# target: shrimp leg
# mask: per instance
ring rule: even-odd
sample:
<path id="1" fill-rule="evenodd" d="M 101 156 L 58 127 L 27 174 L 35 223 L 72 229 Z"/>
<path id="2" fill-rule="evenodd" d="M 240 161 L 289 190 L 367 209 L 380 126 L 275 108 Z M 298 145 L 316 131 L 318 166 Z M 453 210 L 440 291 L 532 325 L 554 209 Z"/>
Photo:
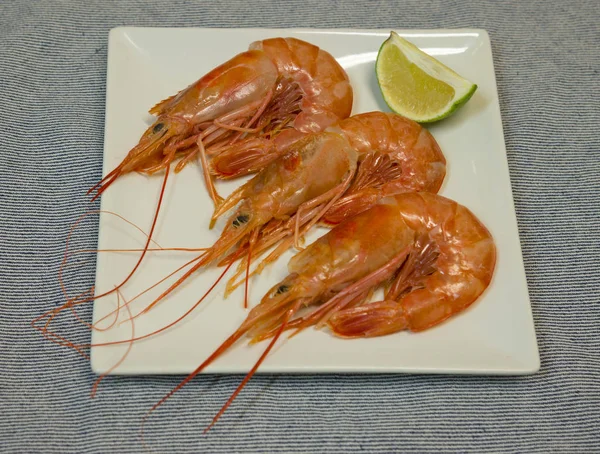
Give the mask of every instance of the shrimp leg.
<path id="1" fill-rule="evenodd" d="M 210 170 L 205 148 L 201 139 L 198 139 L 196 143 L 197 143 L 198 148 L 203 171 L 203 174 L 206 186 L 212 201 L 217 211 L 222 204 L 224 199 L 219 195 L 214 185 L 214 183 L 210 174 Z"/>

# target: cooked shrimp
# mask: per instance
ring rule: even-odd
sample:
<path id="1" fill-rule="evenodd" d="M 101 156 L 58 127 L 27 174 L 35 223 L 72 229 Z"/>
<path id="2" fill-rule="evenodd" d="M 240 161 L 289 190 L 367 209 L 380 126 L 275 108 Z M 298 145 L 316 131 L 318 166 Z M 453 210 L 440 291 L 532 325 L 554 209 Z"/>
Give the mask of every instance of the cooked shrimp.
<path id="1" fill-rule="evenodd" d="M 472 304 L 490 283 L 495 265 L 495 246 L 489 231 L 468 209 L 444 197 L 428 193 L 406 193 L 381 200 L 369 210 L 342 223 L 291 259 L 288 267 L 291 274 L 268 294 L 249 316 L 254 337 L 264 335 L 298 299 L 304 299 L 304 305 L 321 304 L 320 308 L 309 315 L 291 322 L 289 326 L 305 327 L 317 322 L 327 323 L 334 334 L 348 337 L 377 336 L 403 330 L 421 331 L 438 324 Z M 361 297 L 385 281 L 391 283 L 383 301 L 369 304 Z"/>
<path id="2" fill-rule="evenodd" d="M 109 187 L 119 176 L 134 171 L 150 174 L 166 169 L 175 159 L 182 158 L 174 170 L 178 171 L 199 154 L 204 165 L 205 176 L 209 191 L 217 206 L 221 201 L 212 183 L 209 173 L 219 178 L 227 178 L 257 171 L 276 158 L 282 150 L 306 133 L 317 132 L 350 115 L 352 104 L 352 90 L 346 73 L 330 54 L 314 45 L 294 38 L 274 38 L 252 43 L 248 51 L 240 53 L 177 94 L 161 102 L 151 109 L 150 113 L 158 117 L 120 164 L 90 191 L 97 190 L 96 197 Z"/>
<path id="3" fill-rule="evenodd" d="M 369 337 L 387 335 L 404 330 L 418 332 L 432 327 L 463 311 L 475 302 L 490 283 L 495 267 L 496 249 L 489 231 L 468 209 L 447 198 L 428 193 L 405 193 L 381 200 L 369 210 L 346 220 L 291 259 L 288 266 L 290 274 L 267 293 L 242 324 L 207 360 L 150 410 L 151 412 L 246 334 L 253 342 L 273 337 L 266 350 L 209 426 L 213 425 L 257 369 L 282 332 L 293 327 L 298 331 L 315 324 L 328 327 L 334 335 L 345 337 Z M 373 289 L 388 284 L 382 301 L 369 302 Z M 295 317 L 302 307 L 315 308 L 306 315 Z"/>
<path id="4" fill-rule="evenodd" d="M 215 220 L 231 209 L 238 206 L 229 218 L 219 239 L 199 257 L 197 263 L 191 268 L 156 300 L 143 311 L 146 312 L 197 270 L 225 257 L 234 248 L 231 257 L 233 261 L 247 251 L 251 255 L 253 245 L 261 238 L 261 244 L 277 241 L 280 234 L 279 230 L 268 229 L 261 231 L 270 221 L 275 220 L 290 226 L 298 216 L 302 219 L 302 224 L 306 230 L 315 224 L 326 211 L 345 191 L 349 186 L 356 169 L 357 155 L 345 139 L 337 134 L 325 132 L 320 134 L 309 135 L 292 144 L 285 155 L 270 164 L 245 184 L 232 193 L 216 212 L 213 218 Z"/>
<path id="5" fill-rule="evenodd" d="M 177 94 L 159 103 L 149 111 L 158 117 L 142 136 L 139 142 L 128 154 L 123 161 L 88 192 L 97 191 L 93 198 L 97 198 L 121 175 L 134 171 L 151 174 L 165 169 L 162 188 L 150 230 L 149 245 L 159 214 L 171 163 L 180 158 L 174 172 L 179 171 L 196 156 L 200 156 L 208 192 L 217 208 L 223 201 L 213 184 L 211 173 L 222 179 L 257 171 L 273 161 L 303 135 L 320 130 L 350 114 L 352 106 L 352 90 L 345 72 L 332 56 L 316 46 L 294 38 L 273 38 L 251 44 L 250 49 L 237 55 Z M 95 297 L 100 298 L 117 291 L 132 277 L 144 258 L 145 249 L 127 278 L 112 290 Z"/>
<path id="6" fill-rule="evenodd" d="M 344 195 L 335 202 L 321 219 L 321 223 L 331 226 L 370 208 L 384 197 L 407 192 L 437 192 L 441 186 L 446 172 L 446 161 L 436 141 L 429 131 L 413 121 L 393 113 L 371 112 L 356 115 L 342 121 L 335 127 L 328 128 L 328 132 L 334 132 L 342 136 L 359 155 L 359 167 L 351 185 Z M 280 228 L 278 237 L 281 245 L 266 258 L 253 272 L 258 273 L 268 264 L 277 259 L 291 244 L 291 236 L 295 235 L 293 239 L 298 247 L 298 231 Z M 247 267 L 247 258 L 240 262 L 237 272 L 229 281 L 228 292 L 230 292 L 243 282 L 238 280 Z M 266 241 L 260 238 L 253 254 L 255 258 L 272 245 L 272 241 Z M 302 224 L 303 220 L 297 217 L 298 224 Z M 269 238 L 274 238 L 273 233 Z"/>

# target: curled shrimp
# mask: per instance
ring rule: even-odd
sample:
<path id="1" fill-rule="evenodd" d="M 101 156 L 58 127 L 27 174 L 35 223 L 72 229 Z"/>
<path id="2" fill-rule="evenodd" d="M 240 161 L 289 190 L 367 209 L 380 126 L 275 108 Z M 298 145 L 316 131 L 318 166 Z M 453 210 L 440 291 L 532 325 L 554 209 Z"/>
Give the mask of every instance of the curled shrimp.
<path id="1" fill-rule="evenodd" d="M 257 369 L 284 330 L 296 328 L 296 333 L 309 326 L 327 326 L 334 335 L 349 338 L 382 336 L 405 330 L 416 332 L 428 329 L 463 311 L 475 302 L 491 282 L 496 262 L 496 249 L 491 235 L 484 225 L 466 208 L 449 199 L 431 193 L 406 193 L 379 200 L 372 208 L 341 223 L 291 259 L 288 265 L 290 274 L 267 293 L 235 332 L 217 348 L 215 352 L 190 375 L 150 410 L 154 410 L 243 336 L 248 336 L 252 342 L 272 338 L 263 354 L 209 426 L 213 425 Z M 382 301 L 370 302 L 372 291 L 382 285 L 387 287 Z M 299 310 L 308 307 L 308 313 L 300 316 Z"/>
<path id="2" fill-rule="evenodd" d="M 199 154 L 202 160 L 205 178 L 211 197 L 217 206 L 222 200 L 216 192 L 211 177 L 228 178 L 254 172 L 262 168 L 278 156 L 282 150 L 306 133 L 317 132 L 350 115 L 353 97 L 347 74 L 330 54 L 314 45 L 295 38 L 274 38 L 252 43 L 249 50 L 239 54 L 210 72 L 184 90 L 154 106 L 149 112 L 158 117 L 142 136 L 139 142 L 118 166 L 104 177 L 90 192 L 97 190 L 95 198 L 108 188 L 119 176 L 134 171 L 150 174 L 166 169 L 175 159 L 180 159 L 174 171 L 179 171 Z"/>
<path id="3" fill-rule="evenodd" d="M 334 334 L 346 337 L 365 337 L 378 336 L 402 330 L 421 331 L 436 325 L 470 306 L 489 285 L 495 268 L 496 250 L 491 235 L 484 225 L 466 208 L 444 197 L 428 193 L 405 193 L 381 200 L 371 209 L 345 221 L 292 258 L 288 266 L 290 275 L 274 287 L 247 318 L 253 322 L 244 324 L 255 340 L 268 336 L 283 314 L 299 300 L 306 306 L 319 305 L 318 309 L 307 315 L 290 322 L 287 328 L 301 329 L 316 323 L 322 326 L 326 323 Z M 385 283 L 389 284 L 383 301 L 367 304 L 366 296 L 376 287 Z"/>
<path id="4" fill-rule="evenodd" d="M 407 192 L 428 192 L 435 193 L 440 189 L 446 173 L 446 161 L 436 141 L 429 131 L 413 121 L 394 113 L 370 112 L 353 116 L 340 122 L 337 126 L 328 128 L 328 133 L 334 132 L 347 142 L 358 154 L 359 165 L 356 174 L 344 195 L 334 202 L 320 220 L 324 226 L 333 226 L 373 206 L 384 197 Z M 268 264 L 273 262 L 293 243 L 299 248 L 299 229 L 291 229 L 274 220 L 266 231 L 277 230 L 280 245 L 254 270 L 253 274 L 259 273 Z M 238 279 L 247 268 L 248 262 L 245 257 L 240 263 L 236 273 L 229 281 L 227 290 L 228 294 L 243 282 Z M 255 259 L 273 244 L 274 233 L 265 239 L 260 237 L 254 250 Z M 314 169 L 322 174 L 328 173 L 326 168 Z M 300 226 L 305 220 L 298 216 L 296 220 Z"/>

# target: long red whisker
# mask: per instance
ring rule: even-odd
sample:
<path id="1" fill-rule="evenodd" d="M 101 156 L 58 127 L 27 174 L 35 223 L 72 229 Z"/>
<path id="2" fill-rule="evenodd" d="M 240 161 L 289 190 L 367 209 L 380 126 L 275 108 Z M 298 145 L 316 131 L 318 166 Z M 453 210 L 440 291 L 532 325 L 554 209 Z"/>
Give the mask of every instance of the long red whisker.
<path id="1" fill-rule="evenodd" d="M 146 413 L 142 419 L 140 430 L 140 435 L 143 444 L 143 429 L 146 421 L 150 414 L 155 410 L 179 390 L 182 388 L 205 368 L 239 339 L 247 330 L 238 329 L 217 348 L 206 360 L 184 379 L 174 388 L 165 395 L 160 401 L 153 405 L 151 409 Z"/>
<path id="2" fill-rule="evenodd" d="M 186 317 L 199 306 L 218 284 L 233 265 L 229 265 L 205 294 L 189 309 L 181 316 L 174 321 L 163 327 L 150 333 L 128 340 L 113 341 L 109 342 L 93 344 L 82 344 L 76 346 L 82 348 L 116 345 L 133 341 L 137 341 L 151 337 L 164 331 L 170 328 L 178 323 Z"/>
<path id="3" fill-rule="evenodd" d="M 31 323 L 32 327 L 37 330 L 47 339 L 52 342 L 62 346 L 66 346 L 75 350 L 82 356 L 87 359 L 89 357 L 70 341 L 63 337 L 49 330 L 48 327 L 56 315 L 64 309 L 69 308 L 73 304 L 73 300 L 70 299 L 60 307 L 48 311 L 34 319 Z M 39 327 L 35 324 L 44 317 L 48 317 L 48 319 L 43 327 Z M 88 290 L 77 296 L 77 298 L 91 292 L 90 290 Z M 58 339 L 53 339 L 53 336 Z"/>
<path id="4" fill-rule="evenodd" d="M 87 359 L 86 360 L 90 358 L 81 350 L 82 347 L 77 346 L 67 339 L 49 330 L 48 326 L 56 314 L 56 309 L 47 312 L 44 314 L 31 321 L 31 326 L 42 334 L 48 340 L 61 346 L 65 346 L 73 349 L 84 358 Z M 50 316 L 44 327 L 38 327 L 36 324 L 39 320 L 46 316 Z M 59 310 L 66 308 L 69 302 L 64 305 Z M 52 338 L 55 337 L 56 339 Z"/>
<path id="5" fill-rule="evenodd" d="M 62 276 L 63 271 L 69 256 L 68 245 L 75 228 L 85 217 L 93 212 L 89 212 L 81 216 L 71 228 L 67 237 L 64 256 L 59 269 L 58 275 L 58 279 L 61 290 L 67 299 L 67 304 L 60 309 L 70 307 L 74 315 L 79 322 L 84 324 L 91 328 L 91 325 L 80 318 L 73 307 L 74 303 L 80 304 L 84 302 L 88 302 L 108 295 L 115 291 L 118 291 L 133 275 L 141 263 L 145 255 L 152 240 L 152 235 L 154 231 L 164 195 L 169 173 L 169 169 L 167 167 L 161 188 L 159 199 L 150 231 L 148 235 L 138 226 L 116 213 L 108 211 L 106 212 L 116 216 L 138 229 L 142 233 L 147 236 L 147 239 L 142 253 L 133 269 L 123 282 L 122 282 L 111 291 L 109 291 L 95 297 L 89 297 L 82 301 L 77 301 L 78 297 L 70 301 Z M 49 323 L 54 318 L 54 314 L 46 324 L 44 329 L 47 331 Z M 154 241 L 159 248 L 161 246 Z M 97 210 L 97 212 L 102 212 L 102 210 Z"/>
<path id="6" fill-rule="evenodd" d="M 142 419 L 140 430 L 141 439 L 143 444 L 143 429 L 146 421 L 153 411 L 163 404 L 174 394 L 181 389 L 228 349 L 248 331 L 248 327 L 244 324 L 222 343 L 207 359 L 155 404 L 149 410 Z M 260 357 L 228 400 L 213 419 L 209 426 L 204 430 L 204 434 L 217 422 L 220 417 L 226 410 L 258 369 L 279 338 L 289 320 L 298 309 L 302 301 L 298 301 L 286 314 L 279 331 L 271 341 Z"/>
<path id="7" fill-rule="evenodd" d="M 122 220 L 135 228 L 148 238 L 149 236 L 137 225 L 117 213 L 106 210 L 92 210 L 80 216 L 71 227 L 67 236 L 65 244 L 65 250 L 61 264 L 58 273 L 58 281 L 64 296 L 68 300 L 70 299 L 63 280 L 63 272 L 68 260 L 69 256 L 77 253 L 78 251 L 69 252 L 69 245 L 73 234 L 78 225 L 87 217 L 90 215 L 103 213 L 112 215 Z M 160 248 L 162 247 L 155 241 L 150 240 Z"/>
<path id="8" fill-rule="evenodd" d="M 227 266 L 223 272 L 207 292 L 187 311 L 181 316 L 169 324 L 155 331 L 136 338 L 125 340 L 102 343 L 94 344 L 75 344 L 63 337 L 49 330 L 47 326 L 57 313 L 52 314 L 55 310 L 46 313 L 38 317 L 31 322 L 32 327 L 40 332 L 47 339 L 59 345 L 68 347 L 73 349 L 79 353 L 82 357 L 89 361 L 89 356 L 84 353 L 81 349 L 86 348 L 114 345 L 141 340 L 153 336 L 170 328 L 178 323 L 189 315 L 213 290 L 227 273 L 233 264 L 233 262 Z M 47 315 L 51 315 L 44 328 L 38 327 L 35 323 L 39 320 Z M 126 302 L 123 306 L 127 308 L 132 300 Z M 71 303 L 66 303 L 60 310 L 67 307 Z M 62 341 L 62 342 L 52 338 L 53 336 Z M 130 312 L 130 318 L 132 318 Z"/>
<path id="9" fill-rule="evenodd" d="M 204 295 L 187 311 L 179 318 L 167 325 L 153 332 L 133 339 L 94 344 L 82 344 L 78 345 L 73 343 L 67 339 L 47 329 L 49 324 L 56 314 L 74 303 L 74 300 L 70 300 L 60 308 L 49 311 L 33 320 L 31 324 L 33 328 L 39 331 L 49 340 L 60 345 L 72 348 L 79 352 L 84 358 L 88 359 L 90 358 L 81 351 L 82 348 L 105 346 L 121 344 L 127 342 L 132 342 L 148 338 L 168 329 L 178 323 L 190 314 L 213 290 L 227 273 L 233 264 L 233 262 L 225 268 L 223 272 Z M 35 323 L 46 316 L 50 316 L 44 328 L 38 327 Z M 131 302 L 152 288 L 152 286 L 125 303 L 122 307 L 128 307 Z M 194 258 L 162 280 L 166 279 L 199 258 Z M 114 314 L 116 310 L 113 310 L 95 323 L 97 324 Z M 95 326 L 84 322 L 89 328 L 100 330 Z M 50 334 L 63 341 L 61 343 L 51 338 Z M 161 281 L 153 285 L 159 285 Z M 131 319 L 136 318 L 130 315 Z M 81 304 L 79 302 L 74 304 Z"/>
<path id="10" fill-rule="evenodd" d="M 86 326 L 90 329 L 94 329 L 100 331 L 105 331 L 114 325 L 114 321 L 108 328 L 98 328 L 96 325 L 120 310 L 118 308 L 110 312 L 100 319 L 94 324 L 90 324 L 79 317 L 75 310 L 74 306 L 91 301 L 91 297 L 78 301 L 80 297 L 91 292 L 87 291 L 67 301 L 70 301 L 59 310 L 69 307 L 78 321 Z M 125 304 L 128 305 L 135 300 L 152 289 L 192 263 L 202 257 L 201 255 L 187 262 L 174 271 L 151 286 L 139 293 Z M 183 251 L 190 252 L 205 251 L 206 248 L 189 249 L 185 248 L 165 248 L 155 249 L 149 248 L 148 251 Z M 87 251 L 83 250 L 70 252 L 74 254 L 78 252 L 126 252 L 129 250 L 116 250 L 91 250 Z M 66 290 L 61 280 L 61 286 L 66 297 Z M 133 249 L 132 252 L 138 252 L 143 249 Z M 49 311 L 41 316 L 43 317 L 49 314 Z"/>
<path id="11" fill-rule="evenodd" d="M 135 331 L 134 322 L 131 318 L 131 312 L 128 303 L 124 297 L 122 298 L 126 304 L 126 308 L 129 314 L 131 321 L 131 334 L 132 340 L 130 340 L 129 344 L 127 349 L 121 358 L 107 371 L 99 376 L 97 380 L 93 383 L 92 389 L 90 393 L 90 397 L 94 398 L 97 392 L 100 382 L 109 374 L 113 371 L 120 365 L 121 365 L 126 358 L 129 354 L 132 348 L 133 344 L 133 339 L 135 336 Z M 121 292 L 120 290 L 117 290 L 117 299 L 120 300 Z"/>
<path id="12" fill-rule="evenodd" d="M 125 252 L 141 252 L 145 249 L 141 248 L 135 248 L 131 249 L 82 249 L 73 251 L 68 255 L 75 255 L 81 253 L 110 252 L 114 253 Z M 146 251 L 151 252 L 201 252 L 205 251 L 210 248 L 161 248 L 147 248 Z"/>
<path id="13" fill-rule="evenodd" d="M 161 301 L 173 291 L 181 285 L 187 278 L 204 265 L 204 262 L 200 261 L 193 266 L 182 276 L 173 284 L 140 312 L 133 317 L 136 318 L 141 315 L 147 313 L 153 307 Z M 195 259 L 201 259 L 205 256 L 203 254 Z"/>
<path id="14" fill-rule="evenodd" d="M 169 173 L 169 168 L 167 167 L 161 188 L 159 199 L 151 227 L 150 232 L 148 233 L 146 242 L 144 246 L 143 251 L 134 267 L 127 277 L 118 285 L 114 289 L 93 297 L 87 299 L 85 302 L 87 302 L 102 298 L 111 294 L 124 286 L 135 273 L 140 265 L 148 250 L 149 244 L 153 241 L 152 237 L 163 200 Z M 61 287 L 65 295 L 67 295 L 67 293 L 62 282 L 62 269 L 68 258 L 68 249 L 66 249 L 61 268 L 59 271 L 59 282 L 61 282 Z M 137 226 L 116 213 L 109 212 L 119 217 L 139 229 Z M 74 230 L 71 230 L 68 237 L 68 241 Z M 154 243 L 160 247 L 155 241 Z M 80 217 L 79 223 L 82 219 Z"/>
<path id="15" fill-rule="evenodd" d="M 247 309 L 248 307 L 248 303 L 249 281 L 249 276 L 250 264 L 252 249 L 251 245 L 250 244 L 248 251 L 248 257 L 246 266 L 245 287 L 244 308 Z"/>
<path id="16" fill-rule="evenodd" d="M 143 295 L 174 275 L 191 264 L 195 261 L 201 258 L 203 256 L 199 256 L 190 260 L 151 286 L 142 291 L 129 300 L 126 305 L 128 305 Z M 114 312 L 113 310 L 95 323 L 99 323 L 104 320 Z M 133 318 L 136 318 L 138 314 Z M 124 322 L 128 320 L 124 320 Z"/>
<path id="17" fill-rule="evenodd" d="M 155 228 L 162 203 L 169 174 L 169 167 L 167 167 L 161 188 L 159 199 L 153 220 L 150 231 L 147 236 L 146 242 L 144 246 L 143 251 L 133 269 L 125 279 L 113 289 L 96 296 L 88 298 L 83 301 L 79 301 L 78 304 L 93 301 L 109 295 L 123 287 L 135 273 L 139 267 L 148 250 L 149 245 L 152 241 L 152 236 Z M 62 266 L 63 266 L 68 256 L 66 250 Z M 60 270 L 59 275 L 59 279 L 62 283 L 62 273 Z M 63 286 L 63 291 L 65 291 Z"/>
<path id="18" fill-rule="evenodd" d="M 252 233 L 249 243 L 248 250 L 248 254 L 246 266 L 245 289 L 244 308 L 247 309 L 248 307 L 249 279 L 250 267 L 252 256 L 252 250 L 254 245 L 257 240 L 258 236 L 258 229 L 255 229 Z"/>
<path id="19" fill-rule="evenodd" d="M 166 186 L 168 179 L 170 167 L 166 167 L 165 174 L 161 188 L 160 193 L 159 199 L 155 213 L 145 246 L 144 245 L 144 250 L 140 256 L 136 264 L 125 280 L 115 287 L 115 289 L 104 293 L 93 298 L 95 300 L 110 294 L 119 289 L 126 284 L 130 278 L 134 275 L 141 263 L 146 254 L 147 250 L 152 238 L 157 222 L 158 217 L 164 196 Z"/>
<path id="20" fill-rule="evenodd" d="M 210 252 L 212 252 L 212 248 L 209 248 L 205 253 L 200 255 L 197 259 L 202 259 L 198 263 L 191 268 L 173 284 L 160 295 L 156 299 L 140 312 L 134 316 L 137 317 L 147 312 L 183 283 L 186 280 L 196 271 L 207 263 L 205 259 L 207 254 L 208 254 L 210 260 Z M 241 250 L 236 253 L 236 259 L 240 255 L 242 251 Z M 227 266 L 227 270 L 231 267 Z M 233 264 L 233 262 L 229 265 Z"/>
<path id="21" fill-rule="evenodd" d="M 290 319 L 300 306 L 300 300 L 289 310 L 287 312 L 278 331 L 273 338 L 258 360 L 232 394 L 228 400 L 219 411 L 208 426 L 204 429 L 203 433 L 206 434 L 214 425 L 235 399 L 255 373 L 267 356 L 285 329 Z"/>

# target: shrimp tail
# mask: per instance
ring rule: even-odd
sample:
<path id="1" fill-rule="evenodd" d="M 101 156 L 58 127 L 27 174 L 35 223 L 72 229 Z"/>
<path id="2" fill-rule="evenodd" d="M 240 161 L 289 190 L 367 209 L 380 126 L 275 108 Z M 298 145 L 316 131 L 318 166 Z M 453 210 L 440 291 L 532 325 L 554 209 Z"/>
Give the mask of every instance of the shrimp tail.
<path id="1" fill-rule="evenodd" d="M 415 241 L 410 254 L 397 273 L 383 301 L 375 302 L 361 306 L 340 310 L 333 314 L 327 323 L 332 332 L 338 336 L 347 338 L 358 337 L 374 337 L 389 334 L 408 329 L 417 331 L 420 313 L 428 313 L 440 306 L 431 307 L 424 301 L 414 307 L 410 308 L 399 301 L 402 295 L 411 290 L 420 287 L 424 279 L 435 271 L 435 263 L 439 255 L 439 250 L 427 235 L 420 235 Z M 433 316 L 437 319 L 448 316 L 444 312 Z"/>
<path id="2" fill-rule="evenodd" d="M 327 323 L 332 332 L 339 337 L 351 338 L 358 337 L 373 337 L 385 335 L 404 330 L 409 329 L 409 321 L 403 307 L 395 301 L 380 301 L 361 306 L 348 309 L 338 312 L 331 317 Z"/>

